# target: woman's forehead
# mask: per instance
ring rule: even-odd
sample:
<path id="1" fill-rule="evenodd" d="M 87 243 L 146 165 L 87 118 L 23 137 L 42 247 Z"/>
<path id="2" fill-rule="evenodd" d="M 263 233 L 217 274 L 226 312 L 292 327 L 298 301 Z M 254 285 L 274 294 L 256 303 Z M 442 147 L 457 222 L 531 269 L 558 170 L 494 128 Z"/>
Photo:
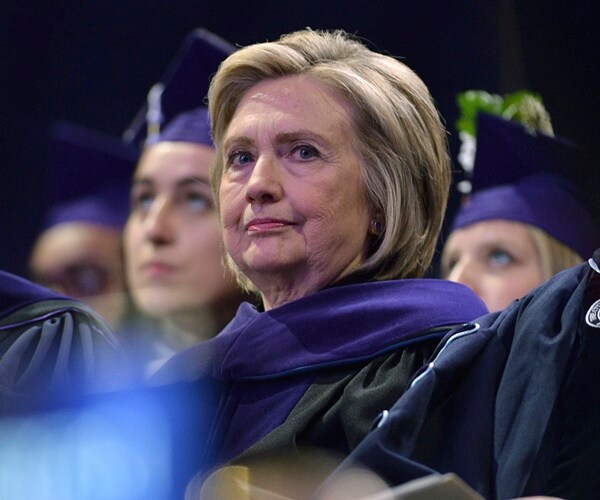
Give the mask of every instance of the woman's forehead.
<path id="1" fill-rule="evenodd" d="M 282 132 L 281 127 L 288 128 L 282 131 L 290 133 L 300 129 L 325 131 L 336 129 L 347 130 L 351 115 L 350 106 L 334 91 L 323 83 L 312 77 L 305 75 L 298 75 L 271 80 L 265 80 L 256 84 L 245 93 L 237 106 L 225 136 L 227 138 L 247 130 L 251 131 L 256 125 L 271 126 L 279 126 L 277 132 Z"/>

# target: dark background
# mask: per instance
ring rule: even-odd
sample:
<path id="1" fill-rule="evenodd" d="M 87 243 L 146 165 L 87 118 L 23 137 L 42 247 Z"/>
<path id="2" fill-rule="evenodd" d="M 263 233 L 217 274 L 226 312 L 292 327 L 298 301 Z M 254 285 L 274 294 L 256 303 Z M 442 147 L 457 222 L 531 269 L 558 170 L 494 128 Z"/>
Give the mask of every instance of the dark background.
<path id="1" fill-rule="evenodd" d="M 541 94 L 552 117 L 556 133 L 578 142 L 595 161 L 600 155 L 597 56 L 599 47 L 597 2 L 482 0 L 447 1 L 401 0 L 340 1 L 312 0 L 231 1 L 227 0 L 180 1 L 150 0 L 23 2 L 0 0 L 0 115 L 2 158 L 0 165 L 0 228 L 1 234 L 0 269 L 24 275 L 28 253 L 42 218 L 45 170 L 48 166 L 48 129 L 55 120 L 66 120 L 103 132 L 120 136 L 142 104 L 149 87 L 158 80 L 176 55 L 187 32 L 201 26 L 238 45 L 276 39 L 280 34 L 308 26 L 315 28 L 342 28 L 369 40 L 374 48 L 402 57 L 427 82 L 448 125 L 453 159 L 457 153 L 455 93 L 472 87 L 502 93 L 528 88 Z"/>

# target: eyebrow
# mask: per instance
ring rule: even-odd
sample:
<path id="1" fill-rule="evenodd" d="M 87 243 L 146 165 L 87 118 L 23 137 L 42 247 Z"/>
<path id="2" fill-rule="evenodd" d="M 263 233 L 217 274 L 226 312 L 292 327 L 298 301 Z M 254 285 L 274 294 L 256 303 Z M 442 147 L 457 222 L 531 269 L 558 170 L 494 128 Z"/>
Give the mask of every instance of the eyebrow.
<path id="1" fill-rule="evenodd" d="M 202 186 L 210 188 L 210 183 L 208 179 L 202 177 L 196 176 L 188 176 L 181 179 L 176 182 L 175 185 L 177 188 L 186 187 L 192 185 L 201 184 Z M 150 187 L 155 185 L 155 181 L 151 178 L 147 177 L 140 177 L 142 178 L 133 179 L 132 183 L 132 187 L 139 186 L 146 186 Z"/>
<path id="2" fill-rule="evenodd" d="M 295 141 L 300 139 L 307 138 L 311 139 L 323 144 L 329 144 L 321 135 L 316 133 L 313 131 L 301 129 L 297 131 L 277 134 L 276 138 L 277 142 L 282 143 L 287 143 Z"/>
<path id="3" fill-rule="evenodd" d="M 303 139 L 309 139 L 314 141 L 325 147 L 330 146 L 330 142 L 325 139 L 322 135 L 307 129 L 300 129 L 292 132 L 284 132 L 276 134 L 275 139 L 276 143 L 283 144 L 291 143 L 292 142 Z M 256 142 L 251 138 L 244 135 L 230 137 L 224 141 L 223 151 L 227 151 L 232 144 L 243 147 L 252 147 Z"/>
<path id="4" fill-rule="evenodd" d="M 180 180 L 176 184 L 177 187 L 185 187 L 191 185 L 201 184 L 202 186 L 210 188 L 210 183 L 208 179 L 200 177 L 194 176 L 190 176 Z"/>
<path id="5" fill-rule="evenodd" d="M 223 147 L 223 151 L 227 151 L 233 143 L 237 146 L 246 147 L 250 147 L 254 145 L 254 141 L 249 138 L 250 137 L 244 136 L 232 136 L 234 137 L 227 138 L 224 142 Z"/>

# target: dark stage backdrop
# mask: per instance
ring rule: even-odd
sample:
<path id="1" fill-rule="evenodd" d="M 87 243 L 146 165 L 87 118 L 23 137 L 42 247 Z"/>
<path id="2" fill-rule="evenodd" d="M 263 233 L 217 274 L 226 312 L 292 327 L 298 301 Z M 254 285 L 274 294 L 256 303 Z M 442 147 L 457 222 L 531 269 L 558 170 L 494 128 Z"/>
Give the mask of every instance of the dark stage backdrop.
<path id="1" fill-rule="evenodd" d="M 403 58 L 427 82 L 447 122 L 453 157 L 458 147 L 454 129 L 456 93 L 469 88 L 482 88 L 494 92 L 508 92 L 527 87 L 541 93 L 552 115 L 557 133 L 581 143 L 595 159 L 600 152 L 598 133 L 599 94 L 596 73 L 599 46 L 595 2 L 499 1 L 468 0 L 453 2 L 418 0 L 347 0 L 257 1 L 205 0 L 187 1 L 145 0 L 23 2 L 0 0 L 0 116 L 2 143 L 0 225 L 1 236 L 0 269 L 25 274 L 27 256 L 41 221 L 45 171 L 48 166 L 48 129 L 56 119 L 67 120 L 105 133 L 120 135 L 140 107 L 150 86 L 158 80 L 177 52 L 186 33 L 201 26 L 240 46 L 277 38 L 280 34 L 308 26 L 315 28 L 342 28 L 369 40 L 372 46 Z"/>

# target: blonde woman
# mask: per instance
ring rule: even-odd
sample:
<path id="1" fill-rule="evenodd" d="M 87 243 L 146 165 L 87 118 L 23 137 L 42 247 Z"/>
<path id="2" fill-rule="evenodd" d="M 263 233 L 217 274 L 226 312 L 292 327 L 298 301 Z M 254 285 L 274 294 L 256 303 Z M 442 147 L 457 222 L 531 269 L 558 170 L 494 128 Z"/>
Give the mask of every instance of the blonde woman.
<path id="1" fill-rule="evenodd" d="M 558 272 L 588 259 L 600 241 L 600 225 L 594 213 L 595 204 L 588 194 L 589 189 L 572 180 L 586 170 L 580 151 L 566 140 L 541 132 L 532 132 L 518 123 L 482 113 L 479 117 L 472 192 L 456 214 L 442 254 L 442 277 L 468 285 L 486 304 L 491 311 L 501 310 Z"/>

